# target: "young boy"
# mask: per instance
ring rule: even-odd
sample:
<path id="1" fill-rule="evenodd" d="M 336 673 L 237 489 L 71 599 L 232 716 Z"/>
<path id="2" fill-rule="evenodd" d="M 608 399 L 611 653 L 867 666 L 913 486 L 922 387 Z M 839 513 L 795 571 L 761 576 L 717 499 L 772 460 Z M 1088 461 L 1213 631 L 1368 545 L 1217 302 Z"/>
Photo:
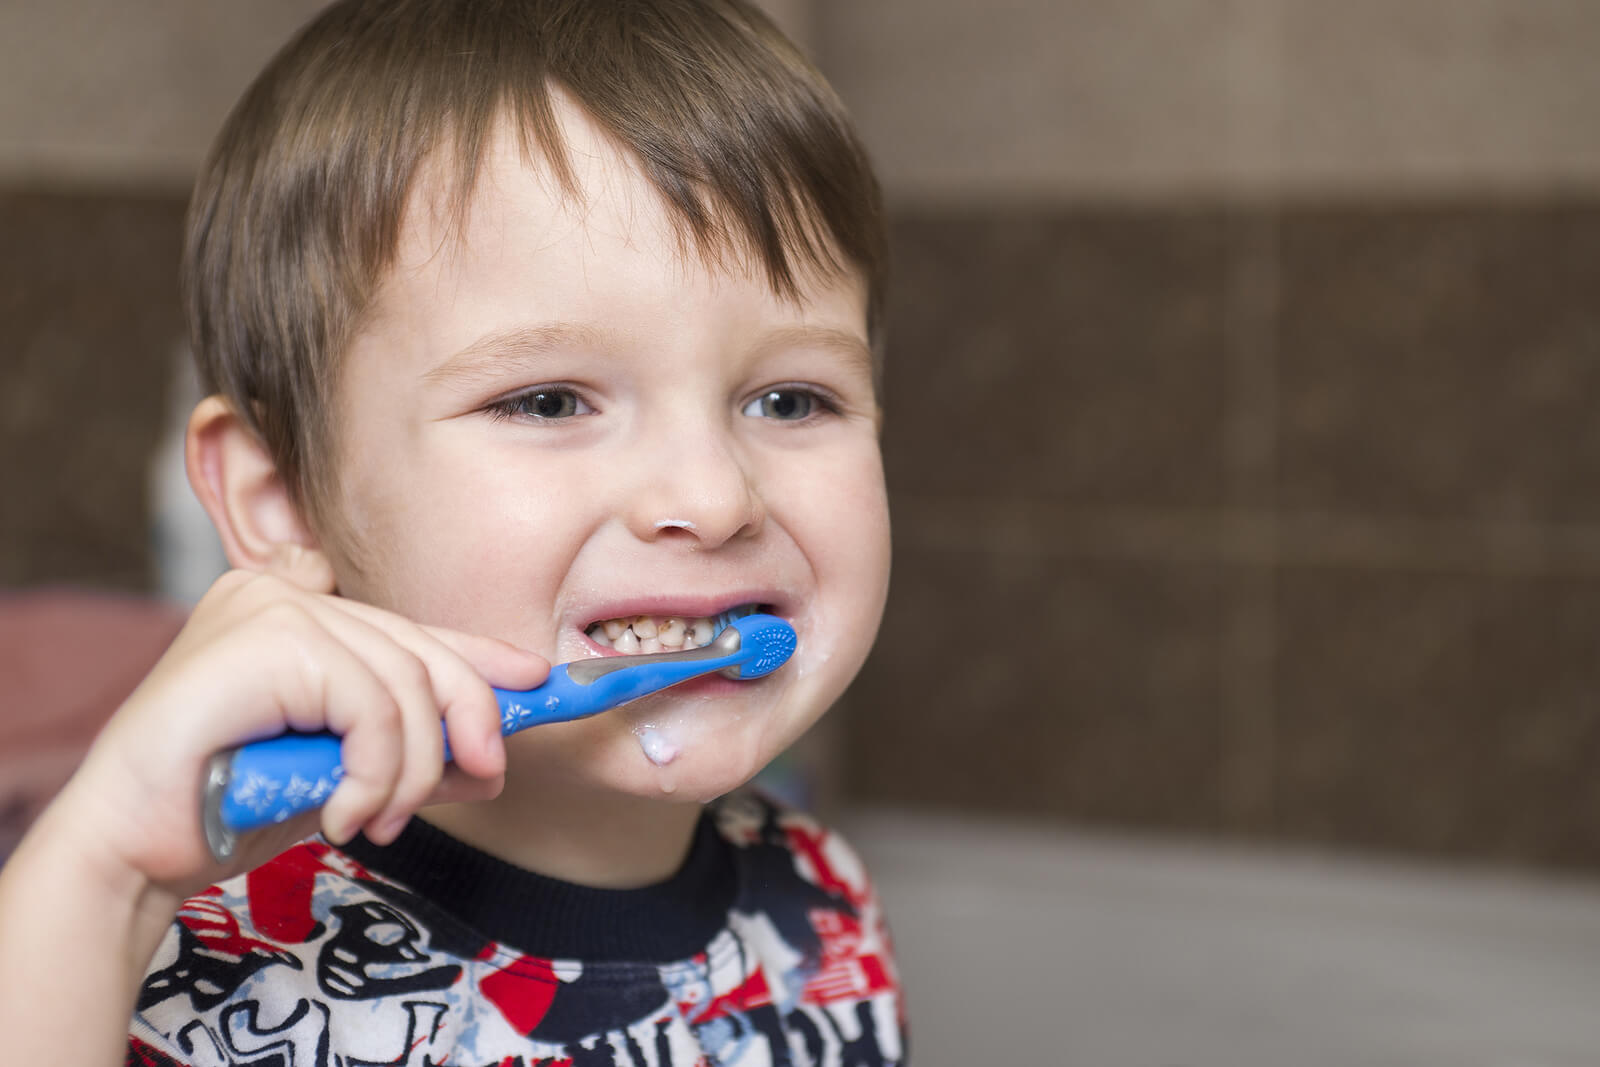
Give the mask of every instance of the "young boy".
<path id="1" fill-rule="evenodd" d="M 243 1064 L 885 1064 L 905 1062 L 899 994 L 877 900 L 849 849 L 810 820 L 734 791 L 818 718 L 859 670 L 880 619 L 890 566 L 875 380 L 885 247 L 876 184 L 835 98 L 773 28 L 739 0 L 342 0 L 309 25 L 265 70 L 229 118 L 195 193 L 185 271 L 194 345 L 212 391 L 188 427 L 188 472 L 237 569 L 219 581 L 0 875 L 0 1019 L 11 1060 L 34 1063 Z M 789 664 L 762 681 L 700 680 L 593 718 L 500 737 L 491 687 L 536 686 L 554 662 L 672 647 L 719 613 L 750 605 L 791 620 L 800 644 Z M 218 868 L 204 847 L 197 800 L 212 753 L 290 729 L 340 732 L 347 776 L 322 811 L 243 839 L 234 863 Z M 441 776 L 444 732 L 455 760 Z"/>

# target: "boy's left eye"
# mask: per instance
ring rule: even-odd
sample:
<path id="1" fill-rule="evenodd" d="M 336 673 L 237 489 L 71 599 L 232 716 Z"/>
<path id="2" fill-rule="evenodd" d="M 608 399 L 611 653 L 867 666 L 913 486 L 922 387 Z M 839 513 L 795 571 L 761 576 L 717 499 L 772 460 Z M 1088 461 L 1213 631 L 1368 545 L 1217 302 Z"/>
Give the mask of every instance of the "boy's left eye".
<path id="1" fill-rule="evenodd" d="M 741 411 L 741 415 L 776 419 L 784 421 L 801 421 L 813 415 L 817 410 L 826 408 L 826 403 L 816 392 L 796 387 L 769 390 L 748 402 Z"/>

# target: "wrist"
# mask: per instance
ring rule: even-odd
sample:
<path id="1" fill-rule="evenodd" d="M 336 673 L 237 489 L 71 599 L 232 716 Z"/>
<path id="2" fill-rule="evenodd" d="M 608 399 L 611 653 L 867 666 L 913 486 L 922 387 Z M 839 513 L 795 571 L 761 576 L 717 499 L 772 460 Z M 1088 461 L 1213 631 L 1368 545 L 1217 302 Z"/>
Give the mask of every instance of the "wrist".
<path id="1" fill-rule="evenodd" d="M 146 962 L 155 951 L 185 896 L 160 884 L 126 861 L 111 844 L 91 832 L 100 826 L 70 784 L 45 808 L 6 864 L 7 871 L 30 888 L 39 905 L 53 905 L 74 916 L 75 923 L 89 923 L 105 945 L 126 950 L 116 958 L 126 958 L 137 970 L 134 980 L 142 977 Z"/>
<path id="2" fill-rule="evenodd" d="M 168 894 L 139 876 L 95 860 L 86 846 L 74 841 L 64 805 L 51 804 L 0 870 L 0 991 L 0 1032 L 8 1033 L 8 1060 L 27 1062 L 122 1063 L 128 1028 L 143 977 L 175 910 Z"/>

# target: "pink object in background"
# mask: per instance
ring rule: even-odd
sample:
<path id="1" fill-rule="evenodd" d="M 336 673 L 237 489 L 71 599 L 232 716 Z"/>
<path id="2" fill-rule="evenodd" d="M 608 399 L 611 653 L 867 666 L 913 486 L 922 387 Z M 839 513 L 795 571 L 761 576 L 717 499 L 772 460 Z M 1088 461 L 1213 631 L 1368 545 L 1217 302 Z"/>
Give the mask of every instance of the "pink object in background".
<path id="1" fill-rule="evenodd" d="M 0 593 L 0 861 L 9 854 L 22 833 L 72 773 L 100 727 L 161 656 L 185 620 L 186 610 L 163 602 L 125 595 L 58 589 Z"/>

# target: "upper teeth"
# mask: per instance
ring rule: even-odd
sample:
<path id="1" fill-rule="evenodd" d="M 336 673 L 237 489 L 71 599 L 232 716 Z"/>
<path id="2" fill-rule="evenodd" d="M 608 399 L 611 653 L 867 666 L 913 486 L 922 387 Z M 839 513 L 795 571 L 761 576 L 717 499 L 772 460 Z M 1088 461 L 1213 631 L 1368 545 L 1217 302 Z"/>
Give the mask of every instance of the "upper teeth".
<path id="1" fill-rule="evenodd" d="M 624 653 L 646 653 L 697 648 L 709 644 L 719 632 L 719 619 L 712 617 L 693 617 L 642 615 L 606 620 L 592 624 L 586 631 L 590 639 L 604 647 L 610 647 Z"/>

